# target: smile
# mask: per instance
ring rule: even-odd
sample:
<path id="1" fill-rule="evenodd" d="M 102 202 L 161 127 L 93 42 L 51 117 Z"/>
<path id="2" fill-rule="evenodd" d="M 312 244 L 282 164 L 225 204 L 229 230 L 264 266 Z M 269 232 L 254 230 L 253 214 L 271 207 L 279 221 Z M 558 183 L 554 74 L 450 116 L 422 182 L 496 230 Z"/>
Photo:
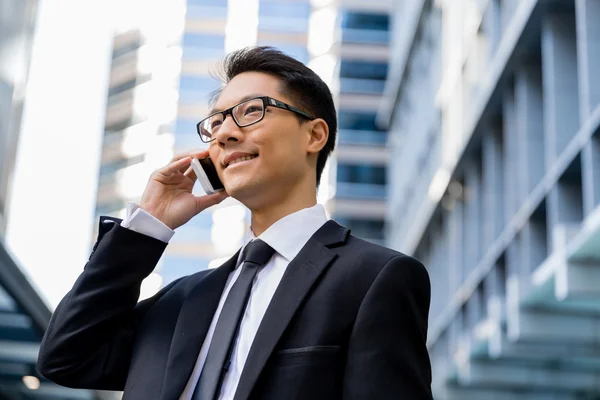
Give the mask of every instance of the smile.
<path id="1" fill-rule="evenodd" d="M 237 158 L 228 163 L 227 167 L 229 167 L 235 164 L 251 160 L 257 157 L 257 155 L 254 155 L 250 156 L 245 156 Z"/>

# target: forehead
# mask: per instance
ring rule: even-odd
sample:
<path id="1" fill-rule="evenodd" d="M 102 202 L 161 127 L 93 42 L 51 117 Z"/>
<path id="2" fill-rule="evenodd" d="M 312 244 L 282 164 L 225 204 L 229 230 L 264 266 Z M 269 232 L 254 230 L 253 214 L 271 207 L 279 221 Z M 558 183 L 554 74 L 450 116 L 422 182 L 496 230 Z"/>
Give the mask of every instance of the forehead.
<path id="1" fill-rule="evenodd" d="M 222 90 L 215 104 L 215 109 L 224 109 L 232 106 L 248 96 L 252 95 L 261 96 L 270 96 L 284 101 L 288 100 L 281 90 L 281 80 L 275 76 L 260 72 L 245 72 L 234 77 Z"/>

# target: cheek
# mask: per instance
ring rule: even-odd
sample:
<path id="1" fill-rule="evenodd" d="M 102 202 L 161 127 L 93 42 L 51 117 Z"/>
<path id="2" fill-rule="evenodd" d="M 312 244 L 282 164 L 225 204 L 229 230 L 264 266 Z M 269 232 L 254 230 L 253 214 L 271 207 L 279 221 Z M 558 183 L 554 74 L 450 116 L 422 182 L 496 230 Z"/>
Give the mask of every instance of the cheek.
<path id="1" fill-rule="evenodd" d="M 219 159 L 220 151 L 219 147 L 215 145 L 211 145 L 208 150 L 209 150 L 209 156 L 213 161 L 216 165 Z"/>

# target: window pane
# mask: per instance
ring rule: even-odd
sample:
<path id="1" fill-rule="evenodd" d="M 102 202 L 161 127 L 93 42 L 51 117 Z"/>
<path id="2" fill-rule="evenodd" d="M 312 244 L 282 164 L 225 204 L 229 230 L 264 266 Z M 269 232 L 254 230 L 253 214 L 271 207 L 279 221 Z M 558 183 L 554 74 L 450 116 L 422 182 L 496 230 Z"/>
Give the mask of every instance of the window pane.
<path id="1" fill-rule="evenodd" d="M 373 14 L 354 12 L 344 12 L 342 15 L 342 42 L 369 44 L 385 44 L 389 42 L 389 19 L 388 15 L 382 14 Z"/>
<path id="2" fill-rule="evenodd" d="M 342 13 L 342 28 L 385 31 L 389 30 L 389 16 L 385 14 L 378 14 L 364 13 L 347 11 Z"/>
<path id="3" fill-rule="evenodd" d="M 343 129 L 338 131 L 338 144 L 356 144 L 379 145 L 385 145 L 387 142 L 387 132 L 370 131 L 354 130 Z"/>
<path id="4" fill-rule="evenodd" d="M 384 230 L 385 226 L 384 221 L 380 220 L 372 220 L 366 219 L 366 220 L 351 218 L 336 218 L 336 221 L 342 225 L 351 229 L 353 235 L 363 238 L 369 239 L 382 240 L 384 237 Z"/>
<path id="5" fill-rule="evenodd" d="M 340 67 L 340 78 L 347 78 L 368 79 L 385 80 L 387 77 L 388 67 L 387 63 L 380 63 L 356 61 L 350 61 L 342 60 Z"/>
<path id="6" fill-rule="evenodd" d="M 341 78 L 340 81 L 340 93 L 349 93 L 372 94 L 382 94 L 384 90 L 385 86 L 385 81 L 381 80 L 367 79 Z"/>
<path id="7" fill-rule="evenodd" d="M 378 130 L 376 126 L 376 115 L 373 113 L 364 113 L 345 111 L 340 111 L 338 114 L 338 123 L 339 129 L 367 130 L 376 131 Z"/>
<path id="8" fill-rule="evenodd" d="M 384 185 L 387 183 L 386 168 L 381 166 L 375 166 L 362 164 L 358 165 L 345 164 L 339 163 L 337 170 L 337 179 L 339 182 L 356 183 L 369 183 L 373 184 Z"/>

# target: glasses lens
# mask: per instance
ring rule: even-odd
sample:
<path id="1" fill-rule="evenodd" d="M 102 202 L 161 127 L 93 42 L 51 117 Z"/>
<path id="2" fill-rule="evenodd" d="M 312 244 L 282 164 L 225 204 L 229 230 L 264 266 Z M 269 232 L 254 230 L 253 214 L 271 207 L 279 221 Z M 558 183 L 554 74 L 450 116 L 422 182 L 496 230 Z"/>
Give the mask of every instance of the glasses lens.
<path id="1" fill-rule="evenodd" d="M 200 135 L 202 140 L 206 142 L 211 141 L 217 133 L 219 128 L 223 121 L 223 117 L 222 114 L 218 113 L 207 118 L 200 122 L 198 126 L 198 132 Z"/>
<path id="2" fill-rule="evenodd" d="M 239 104 L 233 109 L 233 113 L 234 117 L 240 126 L 246 126 L 255 123 L 264 117 L 264 107 L 263 103 L 261 99 L 252 99 Z"/>

